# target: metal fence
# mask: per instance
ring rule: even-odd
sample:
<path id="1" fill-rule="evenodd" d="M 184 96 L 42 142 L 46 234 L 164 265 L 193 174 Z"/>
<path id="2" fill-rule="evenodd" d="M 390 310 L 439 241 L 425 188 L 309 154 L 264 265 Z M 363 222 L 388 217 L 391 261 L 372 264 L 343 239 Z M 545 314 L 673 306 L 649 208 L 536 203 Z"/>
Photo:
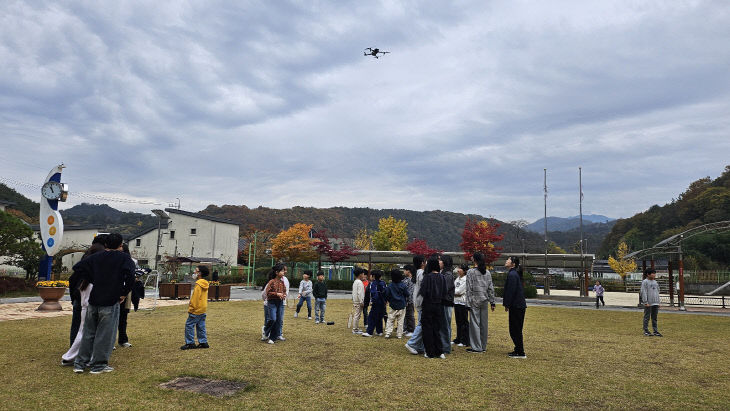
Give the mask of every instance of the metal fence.
<path id="1" fill-rule="evenodd" d="M 695 306 L 718 307 L 725 309 L 730 305 L 730 297 L 724 296 L 684 296 L 684 306 Z M 670 299 L 668 295 L 661 295 L 660 300 L 662 304 L 670 305 Z M 674 296 L 675 304 L 678 304 L 678 297 Z"/>

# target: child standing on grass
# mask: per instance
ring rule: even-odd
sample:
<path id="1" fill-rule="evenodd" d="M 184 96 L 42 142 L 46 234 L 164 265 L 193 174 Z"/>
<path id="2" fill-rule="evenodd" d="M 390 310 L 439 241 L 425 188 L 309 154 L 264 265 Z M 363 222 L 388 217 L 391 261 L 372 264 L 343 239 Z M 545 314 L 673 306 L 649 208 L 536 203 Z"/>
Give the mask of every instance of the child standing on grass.
<path id="1" fill-rule="evenodd" d="M 396 334 L 398 339 L 402 339 L 405 314 L 406 302 L 410 296 L 408 292 L 407 285 L 402 282 L 403 274 L 399 269 L 393 269 L 390 273 L 392 281 L 387 287 L 385 291 L 385 300 L 389 303 L 390 307 L 385 331 L 385 338 L 390 338 L 395 323 L 396 326 Z"/>
<path id="2" fill-rule="evenodd" d="M 353 282 L 352 293 L 352 298 L 353 306 L 351 315 L 352 319 L 351 324 L 353 334 L 361 334 L 362 332 L 359 328 L 359 322 L 363 312 L 363 306 L 365 291 L 363 281 L 365 277 L 365 273 L 363 269 L 357 266 L 354 271 L 355 281 Z"/>
<path id="3" fill-rule="evenodd" d="M 594 288 L 594 291 L 596 295 L 596 309 L 600 308 L 599 307 L 599 301 L 600 301 L 604 307 L 605 303 L 603 298 L 604 294 L 604 289 L 601 284 L 600 281 L 596 281 Z"/>
<path id="4" fill-rule="evenodd" d="M 649 317 L 651 317 L 653 330 L 654 330 L 653 336 L 661 337 L 662 335 L 658 330 L 657 317 L 660 303 L 659 286 L 655 279 L 656 275 L 656 270 L 650 268 L 645 271 L 646 278 L 642 281 L 641 292 L 642 303 L 644 307 L 643 327 L 645 336 L 652 336 L 648 328 Z"/>
<path id="5" fill-rule="evenodd" d="M 267 297 L 268 319 L 264 332 L 270 337 L 267 341 L 268 344 L 273 344 L 277 341 L 284 341 L 285 339 L 281 336 L 282 324 L 284 313 L 283 305 L 286 298 L 286 286 L 283 280 L 285 277 L 287 270 L 286 266 L 282 263 L 278 263 L 271 269 L 275 274 L 274 278 L 270 280 L 267 286 Z"/>
<path id="6" fill-rule="evenodd" d="M 315 324 L 325 323 L 324 317 L 325 313 L 326 306 L 327 292 L 327 286 L 324 280 L 324 272 L 320 270 L 317 274 L 317 283 L 314 284 L 313 289 L 313 295 L 315 299 Z"/>
<path id="7" fill-rule="evenodd" d="M 299 300 L 294 316 L 296 319 L 305 300 L 307 304 L 308 314 L 308 319 L 311 320 L 312 319 L 311 314 L 312 285 L 312 281 L 310 279 L 312 274 L 312 270 L 305 270 L 303 274 L 303 278 L 299 285 L 299 292 L 298 296 Z"/>
<path id="8" fill-rule="evenodd" d="M 407 337 L 411 337 L 416 325 L 415 322 L 415 310 L 412 295 L 413 297 L 415 286 L 415 280 L 414 276 L 416 271 L 412 264 L 408 264 L 404 266 L 404 278 L 402 282 L 406 285 L 409 294 L 409 298 L 407 298 L 406 309 L 404 324 L 405 336 Z"/>
<path id="9" fill-rule="evenodd" d="M 209 276 L 209 271 L 207 267 L 201 265 L 196 268 L 195 273 L 197 279 L 193 293 L 190 299 L 188 311 L 189 315 L 185 325 L 185 344 L 179 348 L 183 350 L 198 348 L 209 348 L 206 331 L 206 325 L 205 325 L 207 306 L 209 282 L 204 278 Z M 196 328 L 198 343 L 196 347 L 193 329 Z"/>
<path id="10" fill-rule="evenodd" d="M 364 337 L 370 337 L 374 335 L 383 336 L 383 320 L 385 312 L 385 283 L 381 279 L 383 272 L 380 270 L 372 270 L 368 288 L 370 291 L 370 300 L 371 308 L 368 317 L 368 323 L 366 332 L 361 335 Z"/>
<path id="11" fill-rule="evenodd" d="M 466 303 L 466 273 L 469 269 L 468 264 L 463 264 L 456 269 L 457 277 L 454 281 L 455 288 L 454 297 L 454 307 L 457 327 L 456 338 L 453 342 L 460 347 L 469 346 L 469 318 L 468 313 L 469 309 Z"/>

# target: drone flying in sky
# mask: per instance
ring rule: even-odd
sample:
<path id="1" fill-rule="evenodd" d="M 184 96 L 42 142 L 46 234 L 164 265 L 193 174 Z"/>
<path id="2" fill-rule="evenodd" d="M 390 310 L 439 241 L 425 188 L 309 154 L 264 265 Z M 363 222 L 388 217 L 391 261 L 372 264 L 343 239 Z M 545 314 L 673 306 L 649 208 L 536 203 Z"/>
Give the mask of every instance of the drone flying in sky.
<path id="1" fill-rule="evenodd" d="M 390 53 L 391 52 L 385 51 L 380 51 L 380 49 L 376 48 L 366 48 L 364 51 L 364 56 L 371 56 L 377 59 L 379 56 L 377 55 L 382 55 Z"/>

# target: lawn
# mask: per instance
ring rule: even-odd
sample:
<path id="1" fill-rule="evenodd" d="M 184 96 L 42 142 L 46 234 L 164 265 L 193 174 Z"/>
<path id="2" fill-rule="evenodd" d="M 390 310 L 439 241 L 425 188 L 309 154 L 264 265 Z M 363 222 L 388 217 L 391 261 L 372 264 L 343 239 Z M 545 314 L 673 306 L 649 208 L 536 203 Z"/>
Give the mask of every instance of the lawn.
<path id="1" fill-rule="evenodd" d="M 335 326 L 317 325 L 303 318 L 292 319 L 292 310 L 287 310 L 284 331 L 287 341 L 270 346 L 259 341 L 263 313 L 260 302 L 210 302 L 207 325 L 211 349 L 180 351 L 187 306 L 178 306 L 130 314 L 128 329 L 133 348 L 115 350 L 110 363 L 117 370 L 106 375 L 74 374 L 70 367 L 60 367 L 60 355 L 67 349 L 70 317 L 0 322 L 0 398 L 3 409 L 182 409 L 186 408 L 319 409 L 437 409 L 534 408 L 726 409 L 730 401 L 730 318 L 660 313 L 659 326 L 665 337 L 642 337 L 640 313 L 540 307 L 528 307 L 525 326 L 526 361 L 505 357 L 510 349 L 506 313 L 499 309 L 490 316 L 490 338 L 486 354 L 468 354 L 461 348 L 443 360 L 410 355 L 403 346 L 404 340 L 355 337 L 345 327 L 350 303 L 336 300 L 328 302 L 327 318 L 336 321 Z M 158 385 L 175 377 L 190 375 L 249 382 L 248 389 L 228 398 L 159 389 Z"/>

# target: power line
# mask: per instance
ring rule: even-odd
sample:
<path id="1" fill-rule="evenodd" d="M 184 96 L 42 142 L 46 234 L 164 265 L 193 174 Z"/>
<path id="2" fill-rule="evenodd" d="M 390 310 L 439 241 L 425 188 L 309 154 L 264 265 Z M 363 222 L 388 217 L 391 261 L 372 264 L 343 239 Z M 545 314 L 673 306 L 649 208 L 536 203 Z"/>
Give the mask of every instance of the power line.
<path id="1" fill-rule="evenodd" d="M 166 206 L 171 203 L 163 203 L 151 201 L 129 199 L 118 197 L 109 197 L 95 194 L 79 192 L 73 192 L 68 193 L 77 197 L 94 199 L 118 203 L 120 203 L 150 205 Z M 15 180 L 10 178 L 0 177 L 0 182 L 17 187 L 22 187 L 30 189 L 40 190 L 42 186 L 41 185 Z"/>

